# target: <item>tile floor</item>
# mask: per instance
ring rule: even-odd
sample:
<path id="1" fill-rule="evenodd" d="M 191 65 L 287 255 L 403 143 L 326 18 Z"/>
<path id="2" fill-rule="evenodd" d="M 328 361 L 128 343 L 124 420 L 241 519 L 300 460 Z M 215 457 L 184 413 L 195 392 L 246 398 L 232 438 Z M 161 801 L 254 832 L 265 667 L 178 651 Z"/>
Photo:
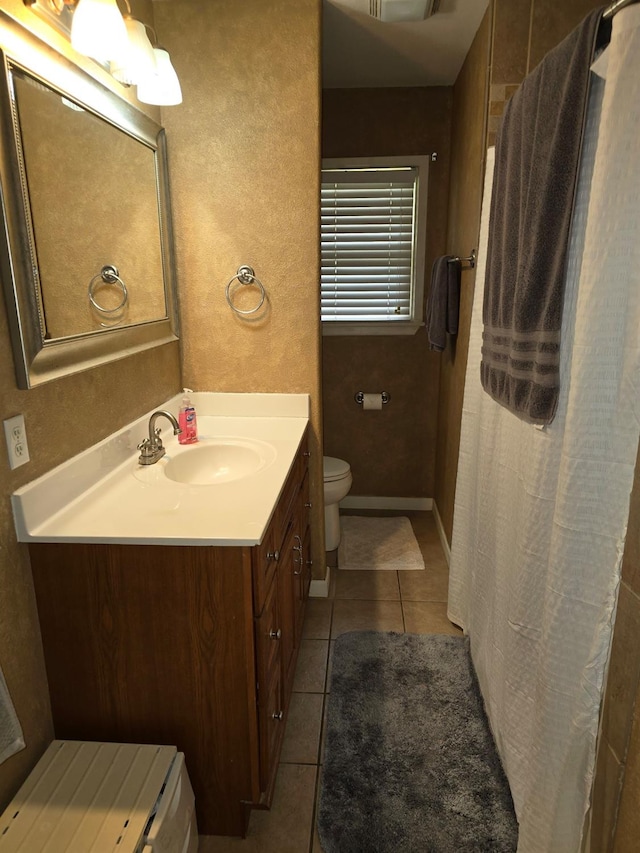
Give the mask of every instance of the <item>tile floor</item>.
<path id="1" fill-rule="evenodd" d="M 409 516 L 425 562 L 425 571 L 343 571 L 332 569 L 330 598 L 309 600 L 273 804 L 270 811 L 253 811 L 246 840 L 201 835 L 199 853 L 226 853 L 233 851 L 252 853 L 323 853 L 314 828 L 322 760 L 323 738 L 333 643 L 338 634 L 353 630 L 387 630 L 412 633 L 462 633 L 446 619 L 448 568 L 431 512 L 389 513 Z M 352 514 L 383 514 L 359 511 Z"/>

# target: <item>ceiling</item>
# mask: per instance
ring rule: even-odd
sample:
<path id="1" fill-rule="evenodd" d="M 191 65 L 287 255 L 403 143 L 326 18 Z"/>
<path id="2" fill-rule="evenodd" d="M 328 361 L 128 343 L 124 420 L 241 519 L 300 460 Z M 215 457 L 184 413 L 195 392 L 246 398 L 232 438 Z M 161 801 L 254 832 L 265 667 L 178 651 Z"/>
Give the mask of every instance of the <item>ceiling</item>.
<path id="1" fill-rule="evenodd" d="M 439 12 L 427 19 L 415 22 L 383 23 L 369 15 L 369 0 L 323 0 L 323 87 L 328 88 L 378 87 L 449 85 L 454 83 L 488 5 L 488 0 L 441 0 Z"/>

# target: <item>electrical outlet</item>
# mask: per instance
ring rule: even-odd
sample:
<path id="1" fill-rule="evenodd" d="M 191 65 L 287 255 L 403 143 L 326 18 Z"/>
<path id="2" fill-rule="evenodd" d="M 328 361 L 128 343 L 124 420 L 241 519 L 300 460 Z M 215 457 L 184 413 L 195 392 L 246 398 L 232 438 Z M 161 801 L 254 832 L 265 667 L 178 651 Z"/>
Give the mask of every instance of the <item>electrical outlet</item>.
<path id="1" fill-rule="evenodd" d="M 4 421 L 4 428 L 9 460 L 10 469 L 14 469 L 30 461 L 26 433 L 25 424 L 23 415 L 18 415 L 10 419 Z"/>

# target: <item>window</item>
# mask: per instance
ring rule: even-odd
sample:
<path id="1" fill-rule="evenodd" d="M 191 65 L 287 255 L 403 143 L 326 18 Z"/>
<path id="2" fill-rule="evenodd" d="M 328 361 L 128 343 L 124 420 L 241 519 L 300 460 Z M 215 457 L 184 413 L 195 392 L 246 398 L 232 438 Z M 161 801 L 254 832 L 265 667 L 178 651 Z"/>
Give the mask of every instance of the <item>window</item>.
<path id="1" fill-rule="evenodd" d="M 413 334 L 423 322 L 422 305 L 424 282 L 424 251 L 426 216 L 428 157 L 401 158 L 390 157 L 352 160 L 323 160 L 321 198 L 321 316 L 324 334 Z"/>

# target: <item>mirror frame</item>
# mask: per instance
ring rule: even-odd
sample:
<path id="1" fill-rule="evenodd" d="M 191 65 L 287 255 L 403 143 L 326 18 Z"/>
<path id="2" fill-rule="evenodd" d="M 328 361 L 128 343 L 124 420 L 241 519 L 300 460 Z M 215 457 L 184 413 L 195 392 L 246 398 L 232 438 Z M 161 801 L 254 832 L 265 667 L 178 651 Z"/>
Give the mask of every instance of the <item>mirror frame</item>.
<path id="1" fill-rule="evenodd" d="M 18 388 L 27 389 L 60 377 L 123 358 L 137 352 L 178 340 L 178 316 L 165 132 L 154 120 L 109 89 L 81 68 L 5 14 L 0 12 L 0 210 L 4 227 L 0 229 L 0 263 Z M 62 95 L 80 103 L 83 108 L 155 151 L 158 213 L 167 317 L 139 324 L 94 331 L 63 338 L 47 340 L 36 248 L 26 178 L 23 167 L 20 132 L 11 76 L 14 67 Z"/>

